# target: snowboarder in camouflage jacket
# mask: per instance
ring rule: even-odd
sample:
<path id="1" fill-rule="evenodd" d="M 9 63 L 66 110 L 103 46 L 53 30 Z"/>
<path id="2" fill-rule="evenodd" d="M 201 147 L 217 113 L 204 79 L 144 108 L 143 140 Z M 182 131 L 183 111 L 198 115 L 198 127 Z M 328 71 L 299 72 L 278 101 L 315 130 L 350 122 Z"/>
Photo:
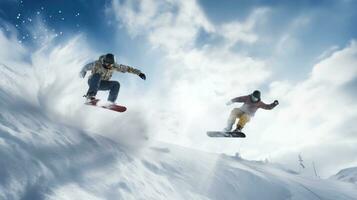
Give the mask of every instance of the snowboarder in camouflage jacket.
<path id="1" fill-rule="evenodd" d="M 98 60 L 85 65 L 80 72 L 80 75 L 83 79 L 85 76 L 87 71 L 91 70 L 91 74 L 88 80 L 89 89 L 86 95 L 87 101 L 89 102 L 94 100 L 98 90 L 110 90 L 109 95 L 107 100 L 114 104 L 117 98 L 120 89 L 120 85 L 118 81 L 111 81 L 110 79 L 115 71 L 124 73 L 129 72 L 127 73 L 132 73 L 137 75 L 144 80 L 146 79 L 146 75 L 139 70 L 129 66 L 121 64 L 117 64 L 114 59 L 114 55 L 110 53 L 100 56 Z"/>

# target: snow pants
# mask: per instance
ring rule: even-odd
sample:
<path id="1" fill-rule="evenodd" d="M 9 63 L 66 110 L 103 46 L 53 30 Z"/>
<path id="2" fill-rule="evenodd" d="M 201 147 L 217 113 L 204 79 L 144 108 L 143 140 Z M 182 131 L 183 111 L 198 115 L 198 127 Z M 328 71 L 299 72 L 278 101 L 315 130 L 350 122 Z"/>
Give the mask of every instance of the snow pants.
<path id="1" fill-rule="evenodd" d="M 117 81 L 101 80 L 101 75 L 97 73 L 96 74 L 92 74 L 88 81 L 89 88 L 87 94 L 89 96 L 96 96 L 98 90 L 110 90 L 109 95 L 107 100 L 113 102 L 115 102 L 117 98 L 119 92 L 120 86 L 119 82 Z"/>
<path id="2" fill-rule="evenodd" d="M 239 120 L 237 124 L 237 128 L 240 127 L 242 129 L 250 120 L 250 116 L 238 108 L 234 108 L 231 112 L 229 118 L 227 122 L 227 125 L 226 130 L 231 130 L 233 125 L 234 125 L 237 119 Z"/>

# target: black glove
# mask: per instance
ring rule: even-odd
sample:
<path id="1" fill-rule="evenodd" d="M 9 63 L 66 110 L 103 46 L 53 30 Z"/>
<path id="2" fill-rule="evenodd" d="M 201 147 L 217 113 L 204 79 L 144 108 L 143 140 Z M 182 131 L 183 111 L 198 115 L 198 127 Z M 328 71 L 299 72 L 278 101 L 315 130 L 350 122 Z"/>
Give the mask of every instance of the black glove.
<path id="1" fill-rule="evenodd" d="M 277 100 L 276 99 L 273 103 L 275 104 L 273 105 L 279 105 L 279 101 Z"/>
<path id="2" fill-rule="evenodd" d="M 141 73 L 138 75 L 141 79 L 146 80 L 146 75 L 143 73 Z"/>

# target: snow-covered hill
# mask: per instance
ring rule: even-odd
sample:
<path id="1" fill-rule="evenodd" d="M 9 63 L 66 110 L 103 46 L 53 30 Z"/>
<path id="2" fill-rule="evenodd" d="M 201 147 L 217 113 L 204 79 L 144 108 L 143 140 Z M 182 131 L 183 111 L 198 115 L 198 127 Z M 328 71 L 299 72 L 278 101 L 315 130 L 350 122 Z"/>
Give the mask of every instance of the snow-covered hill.
<path id="1" fill-rule="evenodd" d="M 10 84 L 15 72 L 8 69 L 2 68 L 0 96 L 0 199 L 9 200 L 35 200 L 47 199 L 60 200 L 107 199 L 111 200 L 122 199 L 128 200 L 133 199 L 153 200 L 166 199 L 222 199 L 226 200 L 235 199 L 257 200 L 266 199 L 283 200 L 287 199 L 296 200 L 308 199 L 349 200 L 357 199 L 357 187 L 352 184 L 331 180 L 311 179 L 300 176 L 292 171 L 286 170 L 279 166 L 255 161 L 249 161 L 234 157 L 202 152 L 177 146 L 151 141 L 141 145 L 134 151 L 106 137 L 60 122 L 63 115 L 51 115 L 48 110 L 40 107 L 41 103 L 21 97 L 19 86 Z"/>
<path id="2" fill-rule="evenodd" d="M 338 180 L 352 183 L 357 184 L 357 167 L 353 167 L 351 168 L 347 168 L 340 171 L 335 175 L 331 177 L 329 178 L 333 180 Z"/>

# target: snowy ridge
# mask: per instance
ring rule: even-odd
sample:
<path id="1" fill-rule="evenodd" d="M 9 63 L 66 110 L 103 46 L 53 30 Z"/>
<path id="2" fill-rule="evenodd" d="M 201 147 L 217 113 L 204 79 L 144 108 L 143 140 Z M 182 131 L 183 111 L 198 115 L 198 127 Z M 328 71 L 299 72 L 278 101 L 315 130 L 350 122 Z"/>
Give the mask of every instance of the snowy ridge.
<path id="1" fill-rule="evenodd" d="M 227 200 L 240 199 L 255 200 L 268 199 L 281 200 L 286 199 L 299 200 L 303 199 L 350 200 L 357 199 L 357 189 L 356 185 L 331 180 L 309 179 L 283 169 L 275 165 L 260 162 L 243 160 L 239 158 L 197 151 L 164 143 L 153 142 L 140 146 L 137 151 L 132 151 L 110 139 L 62 122 L 57 116 L 42 108 L 38 102 L 22 98 L 18 93 L 22 86 L 14 86 L 10 88 L 6 77 L 11 77 L 15 81 L 17 74 L 3 68 L 1 73 L 6 72 L 8 76 L 1 74 L 2 79 L 0 90 L 0 159 L 0 199 L 11 200 L 22 199 L 26 200 L 57 199 L 63 200 L 98 199 L 150 199 L 154 200 L 163 199 L 223 199 Z"/>
<path id="2" fill-rule="evenodd" d="M 353 167 L 351 168 L 347 168 L 340 171 L 335 175 L 331 177 L 329 178 L 333 180 L 338 180 L 352 183 L 357 184 L 357 167 Z"/>

